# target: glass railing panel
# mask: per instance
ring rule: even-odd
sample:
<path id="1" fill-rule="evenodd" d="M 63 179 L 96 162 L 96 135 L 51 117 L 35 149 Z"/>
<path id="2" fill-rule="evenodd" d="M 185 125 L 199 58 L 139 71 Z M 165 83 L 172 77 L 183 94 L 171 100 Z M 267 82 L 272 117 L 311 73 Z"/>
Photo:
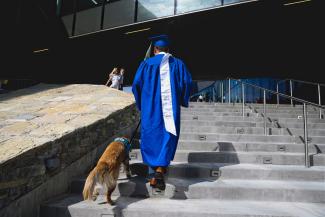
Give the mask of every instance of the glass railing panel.
<path id="1" fill-rule="evenodd" d="M 223 3 L 224 5 L 236 3 L 240 2 L 244 2 L 248 0 L 224 0 Z"/>
<path id="2" fill-rule="evenodd" d="M 73 9 L 74 1 L 72 0 L 62 0 L 60 3 L 61 9 L 60 13 L 62 21 L 63 22 L 69 36 L 73 35 L 72 34 L 73 18 Z"/>
<path id="3" fill-rule="evenodd" d="M 138 14 L 137 21 L 143 21 L 162 17 L 169 16 L 174 14 L 174 0 L 139 0 L 138 7 Z"/>
<path id="4" fill-rule="evenodd" d="M 79 0 L 78 5 L 78 10 L 76 20 L 76 24 L 75 35 L 77 35 L 96 31 L 100 30 L 101 17 L 101 13 L 102 7 L 101 8 L 102 2 L 104 0 Z"/>
<path id="5" fill-rule="evenodd" d="M 135 1 L 136 0 L 122 0 L 113 2 L 107 4 L 105 10 L 104 25 L 104 29 L 133 23 L 134 21 Z"/>
<path id="6" fill-rule="evenodd" d="M 177 0 L 177 7 L 176 12 L 177 14 L 182 13 L 184 13 L 197 10 L 204 9 L 221 5 L 221 0 Z"/>

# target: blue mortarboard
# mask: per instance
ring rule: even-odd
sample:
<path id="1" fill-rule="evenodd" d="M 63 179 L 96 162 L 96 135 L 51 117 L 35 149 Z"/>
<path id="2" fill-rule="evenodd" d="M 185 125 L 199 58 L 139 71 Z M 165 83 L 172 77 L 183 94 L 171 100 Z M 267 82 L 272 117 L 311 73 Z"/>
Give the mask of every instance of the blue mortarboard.
<path id="1" fill-rule="evenodd" d="M 152 42 L 154 46 L 163 47 L 168 47 L 170 43 L 169 39 L 167 35 L 157 35 L 159 36 L 154 36 L 149 38 Z"/>

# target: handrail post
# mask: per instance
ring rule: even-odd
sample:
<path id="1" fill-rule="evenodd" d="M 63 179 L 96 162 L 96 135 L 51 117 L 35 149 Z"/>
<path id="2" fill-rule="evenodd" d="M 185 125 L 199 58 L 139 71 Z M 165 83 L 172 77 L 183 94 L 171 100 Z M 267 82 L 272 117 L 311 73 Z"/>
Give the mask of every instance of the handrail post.
<path id="1" fill-rule="evenodd" d="M 230 105 L 231 101 L 231 86 L 230 88 L 231 84 L 231 79 L 228 79 L 228 102 Z"/>
<path id="2" fill-rule="evenodd" d="M 264 135 L 267 135 L 266 122 L 266 92 L 267 91 L 263 90 L 263 112 L 264 126 Z"/>
<path id="3" fill-rule="evenodd" d="M 101 13 L 101 19 L 100 26 L 100 30 L 103 30 L 104 26 L 104 20 L 105 14 L 106 0 L 103 0 L 102 4 Z"/>
<path id="4" fill-rule="evenodd" d="M 138 15 L 138 0 L 135 0 L 134 16 L 134 23 L 138 22 L 137 21 Z"/>
<path id="5" fill-rule="evenodd" d="M 308 169 L 310 166 L 309 154 L 308 147 L 308 131 L 307 120 L 306 103 L 304 103 L 303 106 L 303 113 L 304 123 L 303 121 L 304 125 L 304 136 L 305 152 L 305 165 Z"/>
<path id="6" fill-rule="evenodd" d="M 178 14 L 177 13 L 177 0 L 174 0 L 174 15 Z"/>
<path id="7" fill-rule="evenodd" d="M 320 107 L 321 105 L 321 92 L 320 85 L 318 82 L 318 100 Z M 319 108 L 319 118 L 322 119 L 322 110 L 323 109 Z"/>
<path id="8" fill-rule="evenodd" d="M 277 93 L 279 92 L 279 84 L 277 81 L 276 88 Z M 277 104 L 277 108 L 279 105 L 279 94 L 277 94 Z"/>
<path id="9" fill-rule="evenodd" d="M 71 35 L 73 36 L 75 35 L 76 23 L 77 15 L 78 1 L 80 0 L 74 0 L 73 3 L 73 15 L 72 26 L 72 30 Z"/>
<path id="10" fill-rule="evenodd" d="M 223 82 L 221 82 L 221 103 L 224 103 L 224 98 L 223 100 L 224 95 L 223 90 Z"/>
<path id="11" fill-rule="evenodd" d="M 292 80 L 288 81 L 290 82 L 290 96 L 293 97 L 293 91 Z M 291 105 L 293 105 L 293 99 L 291 98 L 290 97 Z"/>
<path id="12" fill-rule="evenodd" d="M 242 83 L 242 117 L 245 117 L 245 110 L 244 105 L 245 107 L 244 103 L 245 105 L 245 96 L 244 83 Z"/>

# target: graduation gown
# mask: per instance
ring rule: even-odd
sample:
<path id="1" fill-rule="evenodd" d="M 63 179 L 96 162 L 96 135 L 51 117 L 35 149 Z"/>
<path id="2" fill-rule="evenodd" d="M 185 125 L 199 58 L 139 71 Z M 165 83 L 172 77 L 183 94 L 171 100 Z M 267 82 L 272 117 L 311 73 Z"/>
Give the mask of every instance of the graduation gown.
<path id="1" fill-rule="evenodd" d="M 171 56 L 169 58 L 170 80 L 173 113 L 176 130 L 176 136 L 166 131 L 164 124 L 161 95 L 160 70 L 160 64 L 164 55 L 165 54 L 159 54 L 142 62 L 137 71 L 133 82 L 132 89 L 136 102 L 137 107 L 141 112 L 141 152 L 144 163 L 150 166 L 168 166 L 173 159 L 175 154 L 179 137 L 180 127 L 180 106 L 188 107 L 192 81 L 191 76 L 185 65 L 181 60 Z"/>

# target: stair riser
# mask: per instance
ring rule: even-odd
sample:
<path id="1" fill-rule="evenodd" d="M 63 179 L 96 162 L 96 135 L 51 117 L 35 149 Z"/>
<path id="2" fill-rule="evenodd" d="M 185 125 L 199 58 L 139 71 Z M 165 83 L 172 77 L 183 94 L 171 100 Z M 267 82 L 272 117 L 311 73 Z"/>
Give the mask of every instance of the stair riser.
<path id="1" fill-rule="evenodd" d="M 280 154 L 282 155 L 260 154 L 240 153 L 235 153 L 203 152 L 198 153 L 192 152 L 191 153 L 185 152 L 176 152 L 174 159 L 175 162 L 181 162 L 204 163 L 231 163 L 236 164 L 240 163 L 263 164 L 269 164 L 271 160 L 273 165 L 305 165 L 305 159 L 303 154 L 291 155 Z M 315 156 L 311 155 L 311 165 L 318 166 L 325 166 L 325 156 Z M 134 160 L 142 161 L 141 154 L 137 153 L 137 158 L 134 158 Z"/>
<path id="2" fill-rule="evenodd" d="M 179 141 L 177 149 L 180 150 L 186 150 L 205 151 L 209 151 L 232 152 L 236 151 L 239 152 L 268 152 L 291 153 L 304 153 L 304 144 L 277 144 L 259 143 L 261 144 L 255 143 L 231 143 L 223 142 L 215 143 L 217 142 L 205 143 L 195 142 Z M 325 153 L 325 145 L 319 145 L 309 144 L 309 153 Z"/>
<path id="3" fill-rule="evenodd" d="M 245 128 L 241 127 L 227 127 L 229 128 L 223 127 L 205 127 L 189 126 L 182 126 L 181 129 L 181 133 L 191 132 L 200 133 L 210 133 L 229 134 L 258 134 L 263 135 L 264 133 L 264 128 L 246 127 Z M 269 135 L 289 135 L 288 130 L 283 128 L 268 128 L 267 131 Z"/>
<path id="4" fill-rule="evenodd" d="M 240 112 L 198 112 L 200 111 L 194 112 L 186 112 L 182 111 L 181 115 L 184 116 L 206 116 L 215 117 L 234 116 L 242 116 L 242 113 Z M 299 115 L 300 117 L 302 114 L 293 113 L 295 114 L 287 113 L 267 113 L 267 115 L 265 116 L 272 118 L 297 118 L 297 120 Z M 263 111 L 262 111 L 259 113 L 247 113 L 247 111 L 246 110 L 245 115 L 251 117 L 261 117 L 263 113 Z M 313 114 L 308 114 L 308 118 L 317 119 L 319 118 L 319 114 L 317 113 L 311 113 Z"/>
<path id="5" fill-rule="evenodd" d="M 279 122 L 279 126 L 282 128 L 296 128 L 303 129 L 304 127 L 303 122 L 295 123 L 287 122 L 289 123 Z M 321 123 L 309 123 L 307 120 L 308 124 L 307 122 L 308 129 L 312 129 L 325 130 L 325 124 Z"/>
<path id="6" fill-rule="evenodd" d="M 245 188 L 235 187 L 231 188 L 221 187 L 201 187 L 189 186 L 189 190 L 187 194 L 186 193 L 187 197 L 192 199 L 197 198 L 208 198 L 228 200 L 246 200 L 269 201 L 275 201 L 296 202 L 300 202 L 321 203 L 325 202 L 325 191 L 307 190 L 308 189 L 300 190 L 296 190 L 292 189 L 288 190 L 281 189 L 263 189 Z"/>
<path id="7" fill-rule="evenodd" d="M 219 176 L 215 178 L 220 180 L 229 179 L 234 179 L 257 180 L 268 180 L 291 181 L 316 181 L 321 182 L 325 180 L 325 175 L 318 171 L 285 171 L 277 170 L 273 171 L 269 170 L 247 169 L 228 169 L 227 166 L 221 167 L 212 167 L 214 166 L 206 167 L 190 167 L 187 165 L 177 165 L 169 167 L 168 176 L 170 178 L 209 178 L 211 179 L 215 177 L 211 176 L 211 171 L 220 171 Z"/>
<path id="8" fill-rule="evenodd" d="M 202 108 L 196 107 L 194 108 L 182 108 L 181 111 L 204 112 L 242 112 L 242 107 L 216 107 L 206 107 Z M 267 106 L 266 111 L 268 113 L 274 113 L 278 112 L 279 113 L 298 114 L 302 114 L 303 110 L 302 108 L 268 108 Z M 245 109 L 244 107 L 245 112 L 250 112 L 254 113 L 258 112 L 259 113 L 263 113 L 264 109 L 262 108 L 251 108 L 246 106 Z M 319 112 L 318 110 L 310 109 L 310 108 L 307 110 L 308 114 L 319 114 Z"/>
<path id="9" fill-rule="evenodd" d="M 274 136 L 254 135 L 234 135 L 206 134 L 199 134 L 193 133 L 189 134 L 187 133 L 183 133 L 181 134 L 180 135 L 180 139 L 183 140 L 205 141 L 216 141 L 222 142 L 220 141 L 235 142 L 250 142 L 254 141 L 255 142 L 262 142 L 281 143 L 298 143 L 302 141 L 297 137 L 298 138 L 291 136 Z"/>
<path id="10" fill-rule="evenodd" d="M 196 115 L 190 116 L 182 115 L 181 118 L 182 122 L 184 120 L 188 120 L 209 121 L 247 121 L 256 122 L 260 122 L 264 121 L 263 117 L 245 117 L 223 116 L 218 116 L 220 117 L 214 116 L 194 116 Z M 196 118 L 198 119 L 195 119 Z"/>
<path id="11" fill-rule="evenodd" d="M 207 121 L 189 120 L 185 120 L 181 121 L 181 126 L 195 126 L 199 127 L 204 126 L 211 126 L 224 127 L 222 126 L 229 127 L 262 127 L 264 126 L 264 122 L 249 122 L 248 120 L 246 121 Z M 271 123 L 267 123 L 267 127 L 275 127 L 275 125 Z M 325 128 L 325 125 L 324 126 Z"/>

